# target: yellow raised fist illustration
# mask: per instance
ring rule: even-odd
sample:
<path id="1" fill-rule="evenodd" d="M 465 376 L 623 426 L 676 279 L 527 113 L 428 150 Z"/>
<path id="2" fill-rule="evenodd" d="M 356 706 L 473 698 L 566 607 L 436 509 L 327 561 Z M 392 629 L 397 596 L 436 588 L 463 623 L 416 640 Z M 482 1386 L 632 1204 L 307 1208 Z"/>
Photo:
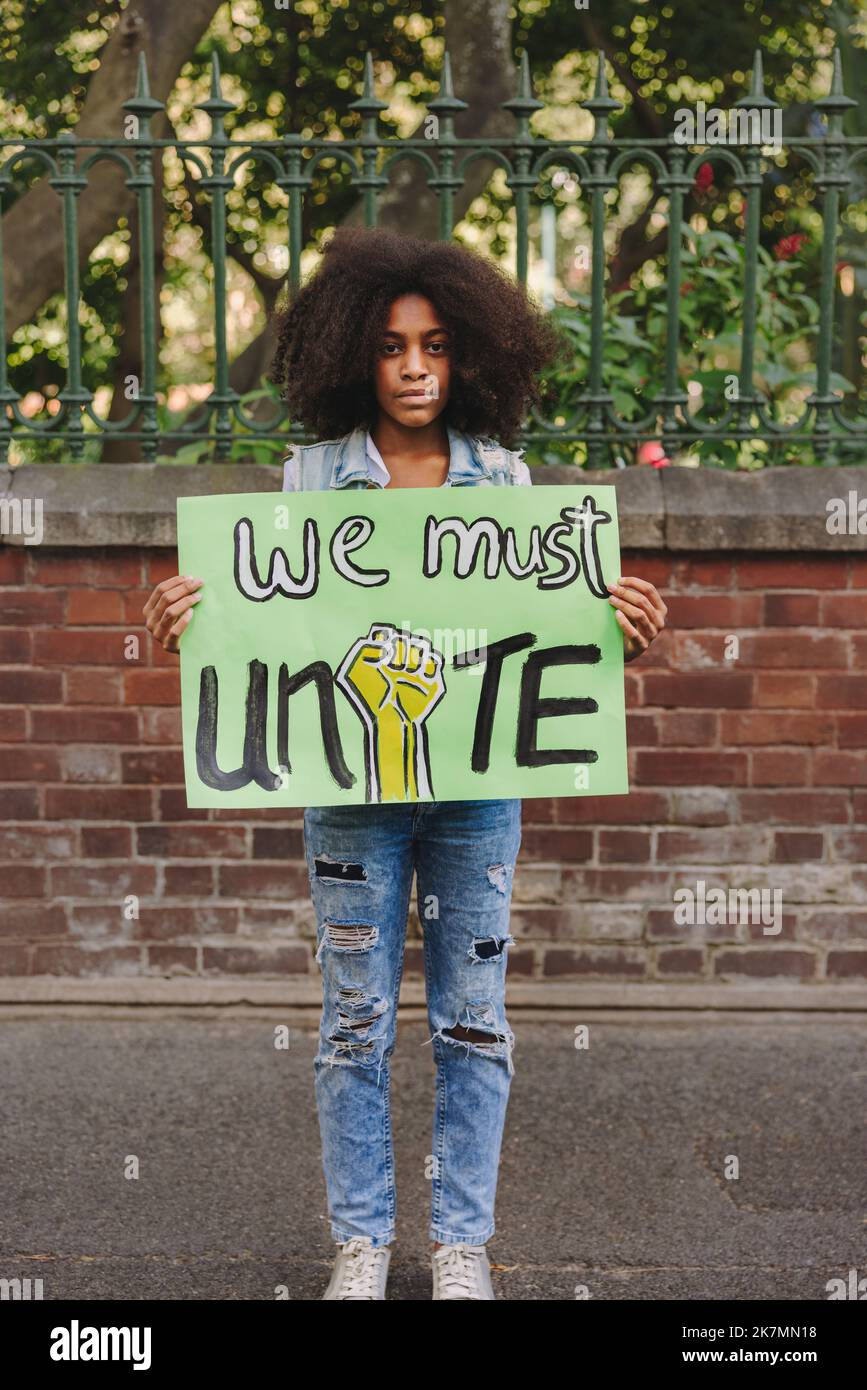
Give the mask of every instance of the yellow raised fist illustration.
<path id="1" fill-rule="evenodd" d="M 368 801 L 416 800 L 432 797 L 426 721 L 444 694 L 443 657 L 426 639 L 386 623 L 374 623 L 367 636 L 358 638 L 347 652 L 335 674 L 335 682 L 346 695 L 364 725 Z"/>

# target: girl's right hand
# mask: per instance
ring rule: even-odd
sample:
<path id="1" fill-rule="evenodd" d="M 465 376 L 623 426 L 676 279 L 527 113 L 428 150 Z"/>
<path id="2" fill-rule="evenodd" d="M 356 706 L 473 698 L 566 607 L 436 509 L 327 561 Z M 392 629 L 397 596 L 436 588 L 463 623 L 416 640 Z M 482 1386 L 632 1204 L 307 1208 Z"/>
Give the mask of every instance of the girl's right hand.
<path id="1" fill-rule="evenodd" d="M 188 576 L 174 576 L 157 584 L 142 610 L 147 628 L 167 652 L 179 652 L 179 639 L 191 619 L 193 608 L 201 597 L 202 580 Z"/>

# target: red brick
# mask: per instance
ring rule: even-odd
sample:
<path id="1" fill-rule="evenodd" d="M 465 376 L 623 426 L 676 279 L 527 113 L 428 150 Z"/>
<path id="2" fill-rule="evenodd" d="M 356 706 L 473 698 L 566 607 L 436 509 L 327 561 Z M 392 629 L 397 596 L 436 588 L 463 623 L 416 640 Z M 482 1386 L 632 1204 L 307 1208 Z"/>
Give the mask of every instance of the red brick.
<path id="1" fill-rule="evenodd" d="M 755 676 L 755 708 L 790 708 L 811 709 L 815 706 L 816 684 L 816 677 L 803 672 L 761 672 Z"/>
<path id="2" fill-rule="evenodd" d="M 7 782 L 41 782 L 61 780 L 60 762 L 56 749 L 37 747 L 29 743 L 22 743 L 12 746 L 0 747 L 0 780 Z"/>
<path id="3" fill-rule="evenodd" d="M 257 898 L 262 899 L 271 897 L 283 901 L 302 896 L 306 897 L 309 891 L 309 881 L 306 868 L 299 864 L 270 864 L 261 861 L 256 863 L 220 864 L 218 871 L 219 892 L 221 897 Z"/>
<path id="4" fill-rule="evenodd" d="M 592 857 L 592 835 L 590 831 L 578 830 L 571 827 L 565 828 L 546 827 L 539 830 L 529 827 L 523 827 L 521 853 L 525 860 L 573 862 L 584 862 Z"/>
<path id="5" fill-rule="evenodd" d="M 139 897 L 152 895 L 156 888 L 156 866 L 139 863 L 121 863 L 111 862 L 106 864 L 84 863 L 76 865 L 59 865 L 51 867 L 53 895 L 86 899 L 97 897 L 117 900 L 131 893 Z"/>
<path id="6" fill-rule="evenodd" d="M 174 669 L 138 669 L 125 673 L 124 686 L 124 702 L 129 705 L 176 705 L 180 703 L 180 673 L 179 666 Z"/>
<path id="7" fill-rule="evenodd" d="M 644 866 L 638 868 L 610 866 L 599 868 L 575 868 L 565 865 L 562 871 L 563 901 L 592 901 L 598 899 L 615 899 L 621 901 L 646 903 L 649 896 L 664 897 L 670 891 L 672 877 L 670 869 Z"/>
<path id="8" fill-rule="evenodd" d="M 736 941 L 739 933 L 737 922 L 686 924 L 675 921 L 675 907 L 651 909 L 648 913 L 647 924 L 647 936 L 649 940 L 665 940 L 694 943 L 697 938 L 709 943 Z"/>
<path id="9" fill-rule="evenodd" d="M 40 815 L 38 790 L 34 787 L 5 787 L 0 802 L 0 821 L 36 820 Z"/>
<path id="10" fill-rule="evenodd" d="M 867 786 L 867 753 L 855 753 L 851 751 L 817 750 L 814 757 L 814 783 L 818 786 Z"/>
<path id="11" fill-rule="evenodd" d="M 34 558 L 36 571 L 35 582 L 42 586 L 61 586 L 66 589 L 85 586 L 122 589 L 140 586 L 142 578 L 142 565 L 137 553 L 119 552 L 107 546 L 102 555 L 96 550 L 70 547 L 66 552 L 42 549 Z"/>
<path id="12" fill-rule="evenodd" d="M 764 822 L 770 824 L 814 825 L 819 824 L 847 824 L 849 819 L 849 798 L 847 793 L 810 790 L 801 788 L 796 797 L 789 791 L 743 791 L 739 792 L 740 818 L 743 822 Z"/>
<path id="13" fill-rule="evenodd" d="M 132 831 L 130 826 L 83 826 L 81 832 L 83 858 L 130 858 L 132 854 Z"/>
<path id="14" fill-rule="evenodd" d="M 757 751 L 752 754 L 749 781 L 752 787 L 783 786 L 801 787 L 810 783 L 810 753 L 791 749 Z"/>
<path id="15" fill-rule="evenodd" d="M 8 977 L 17 977 L 29 974 L 32 948 L 26 944 L 12 943 L 3 943 L 0 947 L 0 975 Z"/>
<path id="16" fill-rule="evenodd" d="M 62 623 L 64 618 L 64 593 L 34 589 L 24 589 L 18 590 L 9 588 L 3 590 L 2 617 L 5 624 L 49 625 Z"/>
<path id="17" fill-rule="evenodd" d="M 1 545 L 0 550 L 0 584 L 18 585 L 23 583 L 26 577 L 27 549 L 22 546 Z"/>
<path id="18" fill-rule="evenodd" d="M 167 977 L 181 975 L 194 975 L 198 973 L 198 952 L 196 947 L 172 946 L 155 944 L 147 947 L 147 968 L 149 973 L 156 973 Z"/>
<path id="19" fill-rule="evenodd" d="M 587 797 L 560 798 L 554 803 L 558 822 L 597 825 L 645 824 L 669 821 L 669 801 L 666 793 L 635 790 L 626 795 L 601 798 Z M 524 808 L 533 803 L 525 801 Z"/>
<path id="20" fill-rule="evenodd" d="M 867 588 L 867 555 L 852 555 L 850 558 L 850 587 L 854 589 Z"/>
<path id="21" fill-rule="evenodd" d="M 143 857 L 176 858 L 242 858 L 247 854 L 248 832 L 244 825 L 228 826 L 205 823 L 201 824 L 168 825 L 162 824 L 139 826 L 137 830 L 137 854 Z"/>
<path id="22" fill-rule="evenodd" d="M 836 716 L 835 720 L 837 728 L 837 743 L 840 748 L 859 748 L 867 746 L 867 714 L 855 714 L 841 713 Z"/>
<path id="23" fill-rule="evenodd" d="M 118 591 L 102 589 L 70 589 L 68 596 L 67 622 L 72 625 L 106 624 L 119 625 L 125 622 L 123 595 Z"/>
<path id="24" fill-rule="evenodd" d="M 163 580 L 177 576 L 179 572 L 178 565 L 178 555 L 176 551 L 160 549 L 145 554 L 145 582 L 143 586 L 149 594 Z"/>
<path id="25" fill-rule="evenodd" d="M 699 948 L 678 947 L 660 948 L 657 954 L 657 974 L 681 976 L 685 975 L 700 976 L 704 975 L 705 953 Z"/>
<path id="26" fill-rule="evenodd" d="M 701 785 L 705 783 L 715 786 L 727 786 L 744 785 L 747 780 L 748 765 L 746 754 L 739 752 L 710 752 L 696 749 L 688 751 L 676 750 L 639 750 L 636 760 L 637 780 L 645 785 Z"/>
<path id="27" fill-rule="evenodd" d="M 138 716 L 134 710 L 73 707 L 50 709 L 34 709 L 32 713 L 32 736 L 35 741 L 63 743 L 124 744 L 136 744 L 138 740 Z"/>
<path id="28" fill-rule="evenodd" d="M 731 556 L 717 556 L 689 559 L 679 559 L 674 562 L 673 577 L 677 588 L 682 589 L 693 588 L 731 590 L 734 586 L 734 562 Z"/>
<path id="29" fill-rule="evenodd" d="M 824 859 L 824 837 L 822 832 L 776 831 L 774 837 L 773 860 L 782 863 L 792 863 Z"/>
<path id="30" fill-rule="evenodd" d="M 157 807 L 156 820 L 165 822 L 192 821 L 216 818 L 215 813 L 187 806 L 186 793 L 184 787 L 166 787 L 157 789 Z M 236 813 L 235 819 L 243 816 L 245 820 L 249 813 L 240 811 Z"/>
<path id="31" fill-rule="evenodd" d="M 771 593 L 764 596 L 763 616 L 762 621 L 765 626 L 819 626 L 821 621 L 819 598 L 816 594 Z"/>
<path id="32" fill-rule="evenodd" d="M 111 946 L 95 949 L 77 945 L 46 944 L 35 945 L 30 971 L 34 975 L 57 975 L 78 977 L 137 976 L 141 974 L 142 948 L 138 946 Z"/>
<path id="33" fill-rule="evenodd" d="M 651 836 L 647 832 L 635 830 L 600 830 L 599 835 L 599 863 L 628 862 L 648 862 L 651 857 Z"/>
<path id="34" fill-rule="evenodd" d="M 847 628 L 867 628 L 867 594 L 850 594 L 823 595 L 821 603 L 821 620 L 824 626 Z"/>
<path id="35" fill-rule="evenodd" d="M 657 721 L 658 717 L 655 713 L 648 711 L 628 711 L 626 720 L 627 742 L 628 747 L 644 747 L 655 746 L 658 742 Z"/>
<path id="36" fill-rule="evenodd" d="M 71 819 L 125 821 L 152 821 L 152 794 L 149 788 L 103 786 L 64 786 L 45 788 L 45 818 L 52 820 L 67 820 Z"/>
<path id="37" fill-rule="evenodd" d="M 153 744 L 166 749 L 171 745 L 182 746 L 182 716 L 180 707 L 155 706 L 141 709 L 141 743 L 146 744 Z"/>
<path id="38" fill-rule="evenodd" d="M 807 713 L 738 712 L 723 713 L 721 720 L 721 739 L 724 744 L 752 745 L 809 744 L 828 744 L 831 724 L 827 715 Z"/>
<path id="39" fill-rule="evenodd" d="M 760 626 L 762 622 L 762 595 L 706 594 L 699 595 L 673 594 L 668 602 L 669 611 L 667 621 L 672 628 L 721 629 L 728 633 Z"/>
<path id="40" fill-rule="evenodd" d="M 867 676 L 838 674 L 834 676 L 819 675 L 817 683 L 816 707 L 822 709 L 841 709 L 854 708 L 862 711 L 867 705 Z"/>
<path id="41" fill-rule="evenodd" d="M 846 589 L 848 580 L 848 558 L 844 556 L 830 556 L 812 552 L 808 558 L 795 559 L 773 555 L 744 558 L 737 560 L 737 586 L 742 589 L 762 588 L 775 588 L 809 590 L 824 589 Z"/>
<path id="42" fill-rule="evenodd" d="M 24 708 L 18 709 L 11 707 L 0 708 L 0 741 L 4 742 L 19 741 L 26 739 L 27 735 L 27 712 Z"/>
<path id="43" fill-rule="evenodd" d="M 185 862 L 177 865 L 167 863 L 164 868 L 165 895 L 169 897 L 192 897 L 200 900 L 209 897 L 216 892 L 215 868 L 211 865 L 198 865 Z"/>
<path id="44" fill-rule="evenodd" d="M 846 942 L 867 937 L 867 909 L 855 910 L 848 907 L 841 910 L 825 910 L 810 912 L 806 917 L 802 925 L 802 935 L 806 940 Z"/>
<path id="45" fill-rule="evenodd" d="M 123 622 L 133 630 L 139 629 L 146 625 L 146 621 L 143 610 L 151 595 L 152 589 L 139 588 L 123 591 L 121 595 L 123 607 Z"/>
<path id="46" fill-rule="evenodd" d="M 543 973 L 545 977 L 562 977 L 567 975 L 588 976 L 615 976 L 621 978 L 642 978 L 648 973 L 645 953 L 635 949 L 601 948 L 593 950 L 583 950 L 559 948 L 550 948 L 545 951 Z"/>
<path id="47" fill-rule="evenodd" d="M 175 906 L 162 903 L 155 906 L 147 905 L 142 908 L 134 929 L 136 936 L 144 940 L 167 940 L 183 937 L 202 937 L 210 934 L 219 936 L 234 935 L 238 928 L 240 913 L 238 906 L 206 902 L 198 904 L 195 913 L 191 914 L 187 905 Z"/>
<path id="48" fill-rule="evenodd" d="M 49 671 L 30 669 L 8 669 L 0 671 L 0 703 L 18 705 L 30 705 L 38 703 L 55 703 L 62 699 L 62 674 L 58 671 Z"/>
<path id="49" fill-rule="evenodd" d="M 67 704 L 120 704 L 123 692 L 121 671 L 111 672 L 104 669 L 72 668 L 65 673 Z"/>
<path id="50" fill-rule="evenodd" d="M 272 949 L 245 947 L 203 947 L 202 954 L 203 972 L 218 972 L 222 974 L 249 974 L 266 975 L 309 974 L 311 954 L 307 946 L 295 945 Z"/>
<path id="51" fill-rule="evenodd" d="M 534 797 L 525 799 L 522 806 L 522 819 L 524 825 L 537 824 L 550 824 L 556 819 L 556 798 Z"/>
<path id="52" fill-rule="evenodd" d="M 18 939 L 31 940 L 38 937 L 49 938 L 63 938 L 68 932 L 66 912 L 64 904 L 48 904 L 43 901 L 28 901 L 20 899 L 0 901 L 0 934 L 8 940 Z"/>
<path id="53" fill-rule="evenodd" d="M 304 859 L 304 850 L 303 833 L 300 827 L 278 826 L 254 827 L 252 839 L 253 846 L 252 853 L 253 860 L 268 859 L 284 860 L 289 858 Z"/>
<path id="54" fill-rule="evenodd" d="M 43 665 L 60 664 L 64 666 L 74 664 L 119 666 L 124 659 L 125 634 L 120 631 L 108 632 L 85 628 L 56 630 L 35 630 L 34 635 L 34 659 Z"/>
<path id="55" fill-rule="evenodd" d="M 753 863 L 767 863 L 770 851 L 769 832 L 756 831 L 753 827 L 700 827 L 688 830 L 659 830 L 657 842 L 657 859 L 660 864 L 680 864 L 686 862 L 716 864 L 748 862 Z"/>
<path id="56" fill-rule="evenodd" d="M 718 976 L 764 978 L 780 977 L 806 979 L 814 978 L 816 973 L 816 958 L 806 951 L 788 950 L 765 950 L 726 948 L 715 955 L 713 962 L 714 974 Z"/>
<path id="57" fill-rule="evenodd" d="M 71 859 L 75 852 L 75 831 L 63 826 L 25 826 L 10 830 L 0 827 L 0 857 L 10 862 L 15 859 Z M 5 887 L 0 880 L 0 891 Z"/>
<path id="58" fill-rule="evenodd" d="M 122 779 L 123 783 L 155 783 L 163 785 L 173 783 L 184 784 L 184 770 L 183 755 L 180 749 L 174 748 L 167 750 L 152 749 L 146 752 L 129 752 L 121 755 Z"/>
<path id="59" fill-rule="evenodd" d="M 32 664 L 32 634 L 24 628 L 1 628 L 0 633 L 0 664 Z"/>
<path id="60" fill-rule="evenodd" d="M 837 951 L 829 952 L 826 964 L 826 971 L 828 978 L 846 978 L 867 976 L 867 950 Z"/>
<path id="61" fill-rule="evenodd" d="M 12 872 L 11 866 L 0 866 L 0 886 L 5 897 L 14 898 L 43 898 L 47 897 L 48 883 L 45 868 L 33 863 L 16 862 Z"/>
<path id="62" fill-rule="evenodd" d="M 660 741 L 663 745 L 696 746 L 708 748 L 719 744 L 719 717 L 716 713 L 690 710 L 679 710 L 672 712 L 663 712 L 656 716 L 660 735 Z"/>
<path id="63" fill-rule="evenodd" d="M 646 580 L 660 589 L 670 583 L 672 571 L 672 562 L 669 556 L 662 554 L 656 554 L 645 551 L 623 550 L 621 554 L 621 576 L 636 576 Z"/>
<path id="64" fill-rule="evenodd" d="M 716 709 L 749 707 L 752 703 L 752 674 L 721 669 L 717 670 L 686 673 L 653 673 L 644 678 L 644 704 L 676 708 L 687 707 Z"/>
<path id="65" fill-rule="evenodd" d="M 809 668 L 835 668 L 846 669 L 848 665 L 848 645 L 842 634 L 832 633 L 812 633 L 801 631 L 796 633 L 767 631 L 760 634 L 743 636 L 741 640 L 740 659 L 745 665 L 761 668 L 776 667 Z"/>

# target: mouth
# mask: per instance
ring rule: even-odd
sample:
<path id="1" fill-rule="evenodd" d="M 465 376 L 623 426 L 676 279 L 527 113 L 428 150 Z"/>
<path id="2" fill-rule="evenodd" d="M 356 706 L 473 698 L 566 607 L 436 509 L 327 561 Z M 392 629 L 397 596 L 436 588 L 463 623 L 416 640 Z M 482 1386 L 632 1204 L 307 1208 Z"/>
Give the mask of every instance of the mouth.
<path id="1" fill-rule="evenodd" d="M 427 398 L 427 392 L 423 389 L 417 389 L 402 392 L 397 394 L 399 399 L 406 399 L 419 398 L 423 399 Z"/>

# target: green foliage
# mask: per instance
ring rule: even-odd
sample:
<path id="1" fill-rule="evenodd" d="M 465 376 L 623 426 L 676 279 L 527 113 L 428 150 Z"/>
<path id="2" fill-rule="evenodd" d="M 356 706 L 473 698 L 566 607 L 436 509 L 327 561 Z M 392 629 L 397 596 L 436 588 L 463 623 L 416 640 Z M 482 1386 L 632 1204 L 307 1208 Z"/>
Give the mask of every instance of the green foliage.
<path id="1" fill-rule="evenodd" d="M 745 255 L 743 245 L 725 232 L 688 233 L 681 255 L 682 277 L 678 317 L 678 388 L 684 392 L 692 382 L 703 390 L 697 421 L 705 426 L 722 418 L 736 397 L 742 342 L 741 333 Z M 760 247 L 757 274 L 757 313 L 754 355 L 754 385 L 775 422 L 792 424 L 804 411 L 804 400 L 815 386 L 815 368 L 809 364 L 809 345 L 818 331 L 819 306 L 807 289 L 817 280 L 817 265 L 793 259 L 777 259 Z M 648 414 L 652 401 L 665 393 L 665 353 L 667 334 L 667 281 L 661 279 L 608 297 L 603 334 L 603 387 L 612 397 L 614 412 L 626 423 L 636 423 Z M 569 417 L 586 388 L 591 348 L 590 297 L 580 296 L 574 306 L 551 311 L 570 344 L 566 360 L 546 377 L 548 419 Z M 702 441 L 687 450 L 703 464 L 745 468 L 770 464 L 819 462 L 802 443 L 781 441 L 747 443 Z M 545 462 L 564 461 L 563 446 L 535 448 L 531 456 Z M 844 395 L 855 391 L 854 385 L 839 373 L 831 372 L 830 390 Z M 571 456 L 584 463 L 586 450 L 581 445 Z M 846 453 L 842 434 L 835 444 L 835 453 Z M 611 449 L 629 457 L 629 445 Z M 650 429 L 661 426 L 661 417 L 652 417 Z"/>

